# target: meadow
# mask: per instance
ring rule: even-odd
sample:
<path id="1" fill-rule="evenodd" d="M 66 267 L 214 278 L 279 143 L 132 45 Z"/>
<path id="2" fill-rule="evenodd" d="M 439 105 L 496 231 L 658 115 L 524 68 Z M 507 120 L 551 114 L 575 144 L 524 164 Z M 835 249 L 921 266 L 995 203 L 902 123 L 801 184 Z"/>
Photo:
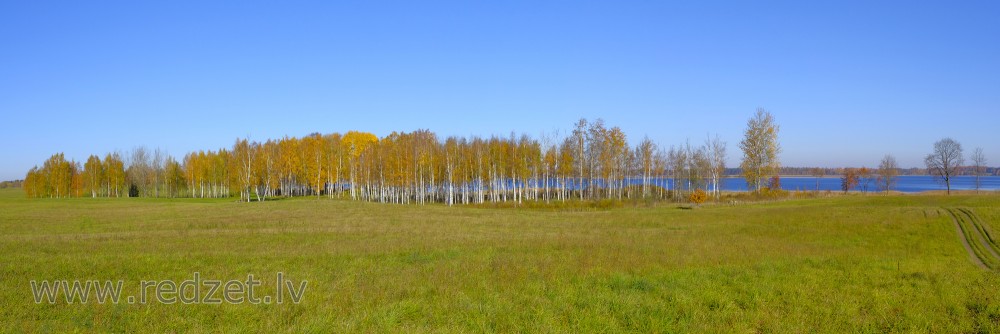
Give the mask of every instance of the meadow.
<path id="1" fill-rule="evenodd" d="M 639 332 L 1000 332 L 1000 275 L 973 264 L 945 208 L 967 208 L 996 230 L 1000 229 L 1000 195 L 899 195 L 839 196 L 737 204 L 709 204 L 689 210 L 666 202 L 608 208 L 499 208 L 433 205 L 395 205 L 312 198 L 285 199 L 242 204 L 233 199 L 26 199 L 20 190 L 0 190 L 0 323 L 7 332 L 208 332 Z M 301 304 L 162 304 L 34 303 L 30 280 L 124 280 L 124 295 L 135 294 L 141 280 L 186 280 L 195 272 L 214 279 L 245 279 L 249 273 L 263 279 L 263 294 L 274 294 L 274 274 L 282 271 L 289 279 L 309 281 Z"/>

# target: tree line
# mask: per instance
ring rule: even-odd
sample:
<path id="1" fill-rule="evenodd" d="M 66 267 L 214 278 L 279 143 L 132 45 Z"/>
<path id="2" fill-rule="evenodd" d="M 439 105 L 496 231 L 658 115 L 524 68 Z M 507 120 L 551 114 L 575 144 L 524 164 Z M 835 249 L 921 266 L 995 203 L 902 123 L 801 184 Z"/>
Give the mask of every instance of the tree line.
<path id="1" fill-rule="evenodd" d="M 229 148 L 191 152 L 178 159 L 160 150 L 137 147 L 125 153 L 113 152 L 101 157 L 92 154 L 82 165 L 58 152 L 28 172 L 24 182 L 24 190 L 29 197 L 238 197 L 244 201 L 258 201 L 275 196 L 327 196 L 388 203 L 463 203 L 587 200 L 640 198 L 680 198 L 697 189 L 719 196 L 725 171 L 726 144 L 717 137 L 708 139 L 701 145 L 683 144 L 665 148 L 644 137 L 631 147 L 625 133 L 619 127 L 608 127 L 602 120 L 590 121 L 581 118 L 566 137 L 544 135 L 539 138 L 523 135 L 440 138 L 431 131 L 395 132 L 381 139 L 370 133 L 357 131 L 290 137 L 260 142 L 240 137 Z"/>
<path id="2" fill-rule="evenodd" d="M 228 148 L 187 153 L 179 160 L 159 149 L 137 147 L 125 153 L 111 152 L 102 157 L 91 155 L 82 165 L 58 153 L 29 170 L 21 185 L 28 197 L 237 197 L 246 202 L 280 196 L 327 196 L 388 203 L 468 203 L 621 199 L 643 198 L 704 200 L 708 195 L 719 198 L 726 175 L 741 174 L 751 191 L 758 194 L 781 189 L 779 174 L 791 171 L 820 178 L 832 174 L 840 175 L 842 191 L 891 191 L 902 171 L 893 156 L 885 155 L 878 168 L 818 168 L 789 170 L 780 165 L 779 127 L 771 113 L 761 108 L 749 119 L 740 145 L 742 160 L 739 168 L 726 168 L 726 143 L 712 136 L 697 146 L 687 142 L 667 148 L 644 137 L 633 147 L 620 127 L 607 127 L 603 121 L 580 119 L 565 137 L 544 135 L 537 139 L 527 135 L 440 138 L 429 130 L 394 132 L 380 139 L 372 133 L 355 131 L 284 138 L 262 142 L 239 138 Z M 926 157 L 927 173 L 936 177 L 950 190 L 952 177 L 966 173 L 976 176 L 976 189 L 980 189 L 980 176 L 989 172 L 981 147 L 971 154 L 972 166 L 964 166 L 961 145 L 948 137 L 936 143 L 934 152 Z"/>
<path id="3" fill-rule="evenodd" d="M 9 181 L 0 181 L 0 189 L 13 188 L 21 188 L 22 186 L 23 180 L 11 180 Z"/>
<path id="4" fill-rule="evenodd" d="M 863 193 L 875 190 L 889 192 L 896 186 L 897 179 L 900 174 L 900 169 L 893 155 L 887 154 L 882 159 L 877 169 L 871 169 L 866 167 L 854 168 L 844 168 L 839 170 L 841 177 L 841 190 L 846 193 L 853 189 L 859 190 Z M 818 177 L 822 177 L 822 170 L 817 170 L 814 170 L 814 176 Z"/>

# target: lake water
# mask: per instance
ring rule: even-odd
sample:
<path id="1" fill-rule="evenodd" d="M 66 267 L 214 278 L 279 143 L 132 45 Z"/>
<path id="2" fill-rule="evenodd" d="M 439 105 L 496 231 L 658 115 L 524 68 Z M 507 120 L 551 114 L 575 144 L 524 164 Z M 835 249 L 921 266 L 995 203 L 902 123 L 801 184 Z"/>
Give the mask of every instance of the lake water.
<path id="1" fill-rule="evenodd" d="M 841 191 L 841 180 L 839 176 L 830 176 L 817 179 L 813 177 L 785 177 L 781 179 L 782 189 L 792 191 L 811 191 L 816 190 L 818 180 L 818 191 Z M 937 181 L 933 176 L 899 176 L 892 190 L 902 192 L 918 192 L 938 190 L 946 190 L 945 183 Z M 975 176 L 956 176 L 951 179 L 951 190 L 975 190 Z M 723 178 L 721 185 L 722 191 L 747 191 L 747 185 L 743 177 Z M 980 189 L 986 191 L 1000 191 L 1000 176 L 982 176 L 980 180 Z M 676 188 L 671 179 L 655 178 L 650 181 L 651 184 L 672 189 Z M 872 177 L 867 190 L 874 192 L 879 191 L 876 178 Z M 626 183 L 634 185 L 642 185 L 642 179 L 636 178 L 629 178 Z M 576 189 L 578 185 L 576 180 L 572 180 L 570 184 L 565 186 L 569 189 Z M 603 180 L 594 180 L 593 185 L 597 187 L 603 187 Z M 555 188 L 560 187 L 556 180 L 551 180 L 549 186 Z M 851 191 L 861 191 L 862 184 Z M 511 186 L 511 181 L 508 180 L 507 185 Z"/>
<path id="2" fill-rule="evenodd" d="M 903 192 L 919 192 L 933 190 L 946 190 L 945 183 L 936 181 L 933 176 L 899 176 L 893 190 Z M 811 177 L 787 177 L 781 179 L 781 187 L 786 190 L 815 190 L 817 186 L 817 178 Z M 951 190 L 975 190 L 975 176 L 958 176 L 951 179 Z M 722 183 L 722 190 L 727 191 L 747 191 L 747 184 L 743 178 L 726 178 Z M 834 176 L 819 178 L 819 190 L 841 191 L 841 178 Z M 1000 190 L 1000 176 L 985 176 L 980 178 L 981 190 L 987 190 L 991 191 Z M 869 187 L 869 191 L 879 191 L 874 178 Z"/>

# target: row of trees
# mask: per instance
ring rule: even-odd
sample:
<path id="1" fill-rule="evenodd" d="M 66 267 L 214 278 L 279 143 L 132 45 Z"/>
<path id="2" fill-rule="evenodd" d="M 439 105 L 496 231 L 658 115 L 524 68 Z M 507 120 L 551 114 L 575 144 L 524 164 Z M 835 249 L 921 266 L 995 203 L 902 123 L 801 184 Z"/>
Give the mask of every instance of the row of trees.
<path id="1" fill-rule="evenodd" d="M 688 143 L 664 149 L 646 137 L 630 148 L 625 133 L 618 127 L 607 127 L 601 119 L 591 122 L 581 118 L 566 138 L 542 136 L 539 140 L 526 135 L 503 137 L 449 137 L 442 140 L 428 130 L 391 134 L 381 139 L 370 133 L 353 131 L 323 135 L 316 133 L 300 138 L 290 137 L 262 142 L 238 138 L 230 148 L 188 153 L 179 161 L 162 151 L 137 147 L 126 153 L 110 153 L 103 160 L 93 155 L 83 164 L 66 160 L 62 153 L 54 155 L 41 166 L 28 171 L 24 190 L 30 197 L 62 197 L 75 196 L 108 197 L 136 196 L 151 197 L 218 197 L 239 196 L 241 200 L 250 201 L 276 196 L 326 196 L 395 203 L 476 203 L 532 200 L 609 199 L 644 197 L 668 198 L 699 189 L 718 195 L 725 170 L 726 144 L 716 137 L 699 146 Z"/>
<path id="2" fill-rule="evenodd" d="M 898 165 L 894 156 L 888 154 L 883 157 L 878 168 L 873 170 L 866 167 L 856 168 L 847 168 L 843 169 L 841 179 L 841 188 L 845 193 L 853 189 L 857 189 L 864 193 L 873 190 L 872 183 L 880 191 L 888 192 L 892 190 L 895 185 L 900 172 Z"/>
<path id="3" fill-rule="evenodd" d="M 551 201 L 613 199 L 644 197 L 680 199 L 700 190 L 718 198 L 726 173 L 726 144 L 716 136 L 695 147 L 688 142 L 665 149 L 645 137 L 633 148 L 619 127 L 607 127 L 601 119 L 591 122 L 581 118 L 566 137 L 514 135 L 507 137 L 449 137 L 442 140 L 428 130 L 391 134 L 381 139 L 370 133 L 354 131 L 322 135 L 317 132 L 301 138 L 289 137 L 261 142 L 238 138 L 230 148 L 191 152 L 178 161 L 165 152 L 138 147 L 124 154 L 116 152 L 100 157 L 91 155 L 82 165 L 58 153 L 28 172 L 22 186 L 29 197 L 62 197 L 79 196 L 102 197 L 237 197 L 247 202 L 277 196 L 325 196 L 394 203 L 474 203 L 537 200 Z M 769 112 L 761 108 L 749 119 L 740 147 L 744 157 L 738 170 L 754 193 L 780 188 L 779 127 Z M 900 171 L 894 157 L 886 154 L 877 169 L 851 168 L 840 170 L 842 190 L 892 190 Z M 926 157 L 928 173 L 939 177 L 950 192 L 951 177 L 961 172 L 963 160 L 961 145 L 949 138 L 936 142 L 934 152 Z M 978 190 L 986 161 L 980 148 L 971 155 Z M 822 178 L 828 170 L 815 168 L 811 175 Z"/>
<path id="4" fill-rule="evenodd" d="M 981 177 L 987 173 L 987 161 L 982 148 L 975 148 L 970 158 L 972 165 L 963 167 L 964 161 L 963 150 L 960 143 L 951 138 L 945 138 L 935 142 L 933 152 L 925 157 L 926 171 L 946 186 L 946 192 L 950 194 L 952 177 L 963 174 L 963 170 L 971 170 L 969 174 L 975 176 L 973 188 L 978 192 L 982 186 Z M 891 155 L 886 155 L 882 160 L 878 169 L 872 170 L 864 167 L 860 168 L 848 168 L 843 170 L 841 180 L 841 188 L 845 193 L 855 188 L 867 193 L 873 180 L 879 190 L 888 192 L 894 187 L 900 172 L 896 159 Z M 822 177 L 824 171 L 820 169 L 814 169 L 813 176 Z"/>
<path id="5" fill-rule="evenodd" d="M 23 182 L 22 186 L 28 197 L 69 197 L 92 196 L 122 197 L 128 195 L 127 181 L 135 181 L 134 169 L 130 168 L 133 174 L 126 174 L 125 164 L 118 154 L 108 154 L 103 161 L 96 156 L 90 156 L 82 168 L 76 161 L 67 161 L 62 153 L 57 153 L 45 161 L 41 167 L 36 166 L 29 170 Z"/>
<path id="6" fill-rule="evenodd" d="M 11 180 L 9 181 L 0 181 L 0 189 L 13 188 L 21 188 L 22 186 L 23 180 Z"/>

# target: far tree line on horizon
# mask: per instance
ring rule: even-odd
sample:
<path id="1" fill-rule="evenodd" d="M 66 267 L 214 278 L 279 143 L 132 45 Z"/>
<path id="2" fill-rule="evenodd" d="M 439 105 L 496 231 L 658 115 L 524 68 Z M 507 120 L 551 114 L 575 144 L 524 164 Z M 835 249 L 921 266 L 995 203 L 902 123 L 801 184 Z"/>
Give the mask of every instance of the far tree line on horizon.
<path id="1" fill-rule="evenodd" d="M 277 196 L 325 196 L 394 203 L 464 203 L 585 200 L 636 198 L 685 199 L 698 190 L 718 198 L 726 171 L 726 144 L 716 136 L 695 147 L 688 142 L 667 149 L 645 138 L 632 148 L 620 127 L 607 127 L 601 119 L 591 122 L 581 118 L 565 138 L 543 136 L 537 139 L 526 135 L 503 137 L 448 137 L 442 141 L 428 130 L 391 134 L 381 139 L 370 133 L 353 131 L 323 135 L 316 133 L 301 138 L 287 137 L 262 143 L 238 138 L 231 148 L 187 153 L 180 161 L 162 151 L 137 147 L 125 154 L 114 152 L 101 157 L 92 154 L 82 166 L 58 153 L 28 172 L 22 186 L 28 197 L 238 197 L 246 202 Z M 744 155 L 740 168 L 750 190 L 758 193 L 780 188 L 779 127 L 770 113 L 760 108 L 749 121 L 740 147 Z M 899 171 L 893 158 L 887 155 L 878 169 L 878 189 L 890 190 Z M 955 174 L 962 160 L 947 159 L 941 168 L 933 169 L 928 155 L 928 171 L 943 178 L 950 191 L 950 177 Z M 857 172 L 862 180 L 869 169 L 845 169 L 845 176 Z"/>

